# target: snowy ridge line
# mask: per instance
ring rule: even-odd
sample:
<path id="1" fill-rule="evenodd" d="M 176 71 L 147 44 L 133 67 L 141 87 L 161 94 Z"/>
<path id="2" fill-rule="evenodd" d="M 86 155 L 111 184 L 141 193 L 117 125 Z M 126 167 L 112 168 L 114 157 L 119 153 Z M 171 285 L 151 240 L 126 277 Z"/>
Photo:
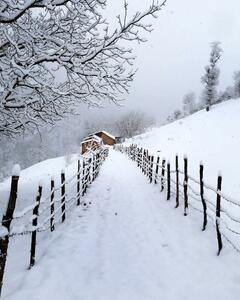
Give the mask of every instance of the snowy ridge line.
<path id="1" fill-rule="evenodd" d="M 39 195 L 39 191 L 36 196 L 32 198 L 37 199 L 37 195 L 41 198 L 33 204 L 26 207 L 20 211 L 13 213 L 13 217 L 10 219 L 4 219 L 0 227 L 0 238 L 19 236 L 47 230 L 53 225 L 59 223 L 65 215 L 65 213 L 70 211 L 73 205 L 77 205 L 77 201 L 80 201 L 83 197 L 88 187 L 93 183 L 99 172 L 102 164 L 108 155 L 108 148 L 102 148 L 101 150 L 91 155 L 91 157 L 84 157 L 85 163 L 83 169 L 83 164 L 80 164 L 81 169 L 68 179 L 52 190 L 46 195 Z M 8 231 L 4 225 L 7 222 L 16 222 L 19 224 L 13 224 Z M 36 227 L 32 225 L 34 220 L 38 219 L 41 220 Z M 65 188 L 65 193 L 56 195 L 55 192 L 60 192 L 64 186 Z M 43 227 L 53 218 L 54 222 L 45 228 Z M 56 204 L 60 204 L 57 208 L 53 207 L 55 211 L 51 212 L 51 207 Z M 30 213 L 32 213 L 31 218 L 25 221 L 25 217 Z M 34 214 L 35 208 L 38 208 L 38 215 Z M 50 212 L 50 214 L 44 217 L 43 216 Z M 54 196 L 53 201 L 50 199 Z M 18 223 L 23 220 L 22 224 Z"/>
<path id="2" fill-rule="evenodd" d="M 222 192 L 220 182 L 223 180 L 221 174 L 218 175 L 218 187 L 217 189 L 210 185 L 205 183 L 202 177 L 199 180 L 188 174 L 188 161 L 186 155 L 184 158 L 184 172 L 179 167 L 179 160 L 177 155 L 176 158 L 176 170 L 171 170 L 171 164 L 164 158 L 162 158 L 162 164 L 158 155 L 157 159 L 152 155 L 148 155 L 149 151 L 143 148 L 139 148 L 135 145 L 126 146 L 118 145 L 114 147 L 114 149 L 126 155 L 133 161 L 137 163 L 137 167 L 141 169 L 143 174 L 147 177 L 150 183 L 160 184 L 161 190 L 162 191 L 166 190 L 167 200 L 170 200 L 174 195 L 176 198 L 176 204 L 175 208 L 182 206 L 184 207 L 184 216 L 188 216 L 188 207 L 190 207 L 203 215 L 203 225 L 202 230 L 205 231 L 208 223 L 208 219 L 212 221 L 216 228 L 218 245 L 218 256 L 222 249 L 222 243 L 221 234 L 226 242 L 230 244 L 234 249 L 240 252 L 240 218 L 234 216 L 234 212 L 231 212 L 232 206 L 236 207 L 240 207 L 240 202 L 231 198 Z M 210 192 L 214 194 L 214 198 L 216 202 L 213 203 L 209 194 Z M 172 178 L 171 174 L 175 174 L 176 178 Z M 200 169 L 199 176 L 201 176 L 201 168 Z M 194 187 L 197 186 L 198 190 Z"/>

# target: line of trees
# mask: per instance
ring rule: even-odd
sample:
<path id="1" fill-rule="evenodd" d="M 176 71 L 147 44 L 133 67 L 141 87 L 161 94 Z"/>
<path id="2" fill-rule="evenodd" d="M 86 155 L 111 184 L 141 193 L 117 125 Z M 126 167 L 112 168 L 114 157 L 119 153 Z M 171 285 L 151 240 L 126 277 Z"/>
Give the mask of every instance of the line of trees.
<path id="1" fill-rule="evenodd" d="M 85 133 L 90 134 L 99 131 L 104 130 L 108 131 L 116 136 L 118 136 L 126 138 L 130 138 L 134 136 L 145 132 L 149 128 L 155 125 L 155 119 L 149 116 L 145 113 L 139 110 L 134 110 L 126 113 L 114 120 L 102 121 L 104 120 L 95 120 L 92 122 L 88 122 L 90 121 L 85 122 Z"/>
<path id="2" fill-rule="evenodd" d="M 182 109 L 178 109 L 173 112 L 173 114 L 168 117 L 167 121 L 170 122 L 179 119 L 203 109 L 206 109 L 206 111 L 210 111 L 212 105 L 216 104 L 233 99 L 240 98 L 240 71 L 235 71 L 233 75 L 233 85 L 226 88 L 224 91 L 218 92 L 217 87 L 219 83 L 220 70 L 218 64 L 221 58 L 223 50 L 219 42 L 214 42 L 211 44 L 211 48 L 209 60 L 209 64 L 205 68 L 204 74 L 201 78 L 201 82 L 203 85 L 203 91 L 199 101 L 197 101 L 196 93 L 192 92 L 185 94 L 182 101 Z"/>

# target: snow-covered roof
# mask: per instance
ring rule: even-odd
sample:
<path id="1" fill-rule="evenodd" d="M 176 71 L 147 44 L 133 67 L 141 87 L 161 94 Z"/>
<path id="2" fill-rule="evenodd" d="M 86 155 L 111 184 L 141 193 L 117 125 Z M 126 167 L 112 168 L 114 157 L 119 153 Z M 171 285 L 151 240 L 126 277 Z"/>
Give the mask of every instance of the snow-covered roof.
<path id="1" fill-rule="evenodd" d="M 89 136 L 85 138 L 83 142 L 80 144 L 83 144 L 87 142 L 95 141 L 99 143 L 103 142 L 101 141 L 103 140 L 99 137 L 95 135 L 89 135 Z"/>
<path id="2" fill-rule="evenodd" d="M 106 131 L 98 131 L 100 132 L 96 132 L 95 134 L 99 133 L 103 133 L 111 138 L 115 140 L 115 136 L 112 135 Z"/>

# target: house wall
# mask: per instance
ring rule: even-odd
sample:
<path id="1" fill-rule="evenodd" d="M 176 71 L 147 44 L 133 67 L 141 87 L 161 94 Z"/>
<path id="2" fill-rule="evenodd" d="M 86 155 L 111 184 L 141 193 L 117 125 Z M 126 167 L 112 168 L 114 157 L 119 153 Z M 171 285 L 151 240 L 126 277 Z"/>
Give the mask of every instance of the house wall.
<path id="1" fill-rule="evenodd" d="M 104 133 L 102 132 L 100 132 L 96 134 L 98 136 L 102 138 L 104 144 L 110 145 L 114 145 L 116 143 L 115 139 L 114 139 L 110 137 Z"/>

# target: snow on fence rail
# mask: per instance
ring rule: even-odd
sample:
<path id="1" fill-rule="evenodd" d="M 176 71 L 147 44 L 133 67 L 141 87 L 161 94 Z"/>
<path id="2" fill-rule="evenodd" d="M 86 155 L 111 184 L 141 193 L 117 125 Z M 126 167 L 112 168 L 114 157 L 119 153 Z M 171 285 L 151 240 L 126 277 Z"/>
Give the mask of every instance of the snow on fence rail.
<path id="1" fill-rule="evenodd" d="M 236 251 L 240 252 L 240 201 L 233 199 L 224 193 L 222 191 L 222 175 L 219 173 L 217 180 L 216 188 L 204 182 L 204 167 L 203 163 L 200 163 L 198 175 L 198 179 L 190 175 L 188 169 L 188 158 L 185 156 L 183 160 L 183 169 L 180 168 L 180 162 L 179 157 L 176 153 L 174 168 L 165 158 L 156 157 L 150 155 L 148 150 L 140 148 L 136 145 L 132 145 L 124 147 L 123 145 L 116 145 L 114 149 L 126 154 L 134 161 L 137 162 L 137 165 L 148 178 L 150 183 L 160 184 L 160 190 L 162 191 L 166 190 L 167 201 L 169 200 L 174 196 L 176 200 L 175 208 L 178 208 L 182 203 L 184 211 L 184 216 L 187 216 L 189 212 L 189 207 L 201 213 L 203 217 L 202 231 L 205 231 L 209 220 L 213 223 L 216 229 L 217 242 L 218 246 L 218 256 L 223 248 L 222 236 Z"/>
<path id="2" fill-rule="evenodd" d="M 2 219 L 0 230 L 0 297 L 1 295 L 4 272 L 7 256 L 9 241 L 10 238 L 24 235 L 31 235 L 30 268 L 34 266 L 35 262 L 35 258 L 37 241 L 37 233 L 47 231 L 54 232 L 56 224 L 64 222 L 67 216 L 67 214 L 75 205 L 79 206 L 81 203 L 81 198 L 85 195 L 88 188 L 97 177 L 102 164 L 108 155 L 108 148 L 104 148 L 99 151 L 93 152 L 88 156 L 83 156 L 81 161 L 78 159 L 77 168 L 77 172 L 67 180 L 65 178 L 65 170 L 62 170 L 60 177 L 61 179 L 61 183 L 59 187 L 55 187 L 55 180 L 53 176 L 50 183 L 51 189 L 49 194 L 43 197 L 43 185 L 40 180 L 38 190 L 35 196 L 35 204 L 29 206 L 18 212 L 15 212 L 15 208 L 17 199 L 18 183 L 20 176 L 20 171 L 16 172 L 14 171 L 12 177 L 10 193 L 7 209 L 5 214 Z M 31 214 L 30 219 L 29 214 Z"/>

